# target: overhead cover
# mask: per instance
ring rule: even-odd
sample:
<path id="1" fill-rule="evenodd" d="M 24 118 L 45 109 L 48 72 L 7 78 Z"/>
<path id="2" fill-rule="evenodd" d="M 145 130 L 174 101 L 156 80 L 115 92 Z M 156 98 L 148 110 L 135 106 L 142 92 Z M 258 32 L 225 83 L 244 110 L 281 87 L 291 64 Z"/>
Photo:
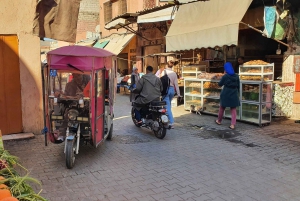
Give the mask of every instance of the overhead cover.
<path id="1" fill-rule="evenodd" d="M 74 70 L 74 68 L 70 67 L 70 64 L 80 70 L 86 71 L 90 71 L 98 69 L 104 69 L 102 68 L 110 69 L 112 66 L 112 58 L 114 54 L 110 52 L 103 49 L 96 48 L 83 46 L 64 46 L 48 52 L 47 55 L 47 59 L 48 65 L 50 65 L 52 69 L 63 70 Z"/>
<path id="2" fill-rule="evenodd" d="M 170 7 L 165 9 L 164 9 L 154 12 L 138 16 L 137 23 L 147 23 L 163 21 L 172 20 L 175 18 L 176 12 L 178 10 L 173 8 L 175 7 Z M 174 9 L 174 13 L 173 11 Z"/>
<path id="3" fill-rule="evenodd" d="M 179 9 L 166 37 L 166 48 L 167 52 L 172 51 L 188 50 L 192 49 L 228 45 L 237 45 L 238 41 L 238 37 L 239 23 L 243 17 L 251 3 L 252 0 L 213 0 L 205 2 L 198 2 L 182 5 Z"/>
<path id="4" fill-rule="evenodd" d="M 108 44 L 104 47 L 104 49 L 113 53 L 116 55 L 118 55 L 127 45 L 132 39 L 135 35 L 136 34 L 121 34 L 123 35 L 112 36 L 108 39 L 110 40 Z"/>
<path id="5" fill-rule="evenodd" d="M 107 24 L 106 24 L 104 28 L 108 30 L 113 29 L 117 29 L 122 28 L 122 27 L 130 24 L 131 23 L 127 20 L 123 18 L 119 18 L 117 19 L 112 21 Z"/>

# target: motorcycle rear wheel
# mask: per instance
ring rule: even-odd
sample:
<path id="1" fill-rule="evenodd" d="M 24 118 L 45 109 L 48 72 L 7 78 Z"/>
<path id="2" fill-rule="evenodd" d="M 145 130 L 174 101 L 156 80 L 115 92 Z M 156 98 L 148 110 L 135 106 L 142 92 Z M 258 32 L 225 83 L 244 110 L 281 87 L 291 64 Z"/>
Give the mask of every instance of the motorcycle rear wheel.
<path id="1" fill-rule="evenodd" d="M 164 128 L 159 129 L 158 131 L 154 131 L 155 136 L 159 139 L 163 139 L 166 135 L 167 129 L 163 127 Z"/>
<path id="2" fill-rule="evenodd" d="M 135 126 L 140 127 L 141 127 L 142 124 L 137 123 L 137 121 L 135 117 L 135 114 L 134 109 L 132 106 L 131 112 L 132 120 L 135 125 Z"/>

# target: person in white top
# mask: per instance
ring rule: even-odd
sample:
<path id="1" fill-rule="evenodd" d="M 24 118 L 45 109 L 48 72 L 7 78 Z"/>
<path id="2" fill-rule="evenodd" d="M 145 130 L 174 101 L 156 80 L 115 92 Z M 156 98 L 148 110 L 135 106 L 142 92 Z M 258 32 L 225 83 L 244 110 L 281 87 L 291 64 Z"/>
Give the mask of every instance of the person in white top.
<path id="1" fill-rule="evenodd" d="M 165 101 L 166 101 L 167 107 L 167 112 L 170 122 L 170 127 L 173 128 L 174 128 L 174 120 L 171 108 L 171 102 L 176 92 L 179 97 L 181 97 L 179 88 L 178 83 L 178 79 L 177 75 L 172 69 L 174 65 L 174 61 L 170 60 L 167 65 L 166 69 L 165 69 L 168 76 L 170 80 L 170 87 L 169 87 L 167 95 L 162 99 Z M 164 71 L 163 70 L 162 75 L 164 75 Z"/>
<path id="2" fill-rule="evenodd" d="M 160 66 L 160 70 L 159 68 L 155 75 L 160 78 L 163 71 L 164 71 L 165 67 L 166 66 L 162 66 L 161 68 Z"/>

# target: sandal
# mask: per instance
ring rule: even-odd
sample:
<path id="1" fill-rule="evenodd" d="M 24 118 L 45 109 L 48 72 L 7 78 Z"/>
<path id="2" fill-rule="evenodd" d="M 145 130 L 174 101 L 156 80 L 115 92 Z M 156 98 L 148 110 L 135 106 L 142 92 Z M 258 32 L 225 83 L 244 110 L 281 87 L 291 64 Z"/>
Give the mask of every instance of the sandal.
<path id="1" fill-rule="evenodd" d="M 142 124 L 144 122 L 142 120 L 138 121 L 137 119 L 137 124 Z"/>
<path id="2" fill-rule="evenodd" d="M 236 129 L 235 128 L 235 127 L 231 125 L 231 126 L 228 127 L 232 130 Z"/>
<path id="3" fill-rule="evenodd" d="M 215 120 L 215 123 L 219 125 L 221 125 L 221 123 L 217 120 Z"/>

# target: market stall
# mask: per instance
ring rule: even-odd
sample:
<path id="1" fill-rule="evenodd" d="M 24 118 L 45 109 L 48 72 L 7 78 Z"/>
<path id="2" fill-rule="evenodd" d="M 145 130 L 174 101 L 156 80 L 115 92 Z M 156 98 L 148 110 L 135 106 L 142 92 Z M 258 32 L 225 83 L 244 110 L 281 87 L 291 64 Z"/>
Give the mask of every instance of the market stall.
<path id="1" fill-rule="evenodd" d="M 239 120 L 257 124 L 260 126 L 266 125 L 271 122 L 272 112 L 272 89 L 274 70 L 274 63 L 270 64 L 259 60 L 254 61 L 250 61 L 239 67 L 240 83 L 239 89 L 240 93 L 241 106 L 237 108 L 237 120 Z M 196 68 L 193 75 L 196 73 L 196 77 L 186 78 L 184 80 L 184 108 L 187 110 L 199 112 L 207 114 L 218 115 L 220 100 L 220 95 L 222 88 L 217 85 L 223 75 L 222 73 L 216 73 L 198 72 L 198 69 Z M 225 117 L 230 118 L 230 112 L 228 108 L 225 111 Z"/>

